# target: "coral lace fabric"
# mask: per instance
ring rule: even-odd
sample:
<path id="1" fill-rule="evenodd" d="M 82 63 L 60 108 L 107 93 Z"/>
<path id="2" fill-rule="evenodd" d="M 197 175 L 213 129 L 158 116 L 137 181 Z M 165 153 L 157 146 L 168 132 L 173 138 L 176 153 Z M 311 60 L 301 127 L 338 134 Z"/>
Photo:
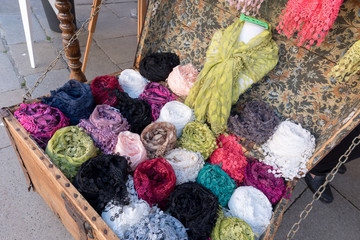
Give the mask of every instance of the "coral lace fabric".
<path id="1" fill-rule="evenodd" d="M 280 17 L 280 22 L 277 29 L 280 33 L 284 33 L 289 38 L 296 34 L 297 38 L 298 46 L 302 46 L 305 45 L 307 49 L 317 41 L 318 46 L 324 41 L 325 37 L 328 33 L 337 17 L 340 7 L 344 0 L 289 0 L 286 7 L 283 11 Z"/>

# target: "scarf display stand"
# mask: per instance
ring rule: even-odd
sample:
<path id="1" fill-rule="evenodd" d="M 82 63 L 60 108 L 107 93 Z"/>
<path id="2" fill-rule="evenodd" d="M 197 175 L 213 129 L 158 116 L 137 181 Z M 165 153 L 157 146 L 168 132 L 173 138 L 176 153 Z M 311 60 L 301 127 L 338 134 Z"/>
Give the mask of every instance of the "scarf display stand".
<path id="1" fill-rule="evenodd" d="M 360 16 L 351 13 L 360 11 L 357 0 L 347 0 L 342 6 L 333 27 L 321 46 L 313 46 L 308 49 L 296 46 L 295 40 L 278 34 L 273 29 L 273 38 L 279 47 L 279 63 L 264 79 L 253 85 L 251 89 L 241 95 L 238 102 L 232 109 L 236 112 L 245 103 L 253 99 L 259 99 L 270 105 L 283 120 L 288 119 L 299 123 L 316 137 L 316 149 L 306 166 L 310 170 L 339 142 L 360 123 L 360 94 L 359 75 L 353 75 L 344 82 L 329 77 L 328 73 L 350 46 L 360 39 Z M 150 53 L 160 51 L 173 51 L 180 57 L 182 66 L 191 62 L 197 69 L 201 69 L 205 61 L 205 54 L 214 33 L 221 28 L 225 28 L 241 15 L 235 7 L 229 5 L 226 0 L 213 1 L 207 0 L 191 0 L 187 1 L 177 0 L 149 0 L 143 27 L 139 39 L 133 68 L 138 68 L 142 58 Z M 30 136 L 13 115 L 20 104 L 1 109 L 0 115 L 13 146 L 28 183 L 28 189 L 36 191 L 62 221 L 64 225 L 76 240 L 94 239 L 103 240 L 120 240 L 115 234 L 58 168 L 52 162 L 42 149 Z M 59 11 L 60 28 L 63 32 L 63 44 L 68 44 L 75 30 L 72 23 L 71 6 L 67 0 L 56 0 L 56 6 Z M 65 53 L 71 70 L 70 79 L 87 82 L 81 68 L 79 44 L 77 40 L 70 44 Z M 258 18 L 265 20 L 275 28 L 282 10 L 286 4 L 286 0 L 267 0 L 260 8 Z M 274 238 L 290 199 L 282 198 L 275 207 L 270 224 L 260 238 L 269 240 Z M 261 150 L 255 143 L 243 143 L 246 156 L 261 157 Z M 287 182 L 290 194 L 299 179 Z M 37 99 L 24 101 L 27 103 L 37 102 Z M 142 7 L 146 6 L 145 1 L 141 1 Z"/>

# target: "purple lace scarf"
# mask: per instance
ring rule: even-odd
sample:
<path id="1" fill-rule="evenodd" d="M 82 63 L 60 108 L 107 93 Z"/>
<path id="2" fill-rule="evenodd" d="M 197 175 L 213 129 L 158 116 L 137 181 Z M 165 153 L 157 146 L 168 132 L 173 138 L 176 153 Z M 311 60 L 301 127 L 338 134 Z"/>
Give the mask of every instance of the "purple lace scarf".
<path id="1" fill-rule="evenodd" d="M 88 120 L 81 119 L 78 126 L 85 129 L 87 133 L 91 136 L 94 141 L 96 146 L 102 150 L 105 154 L 109 154 L 113 152 L 117 142 L 117 137 L 120 132 L 129 130 L 130 126 L 127 121 L 118 110 L 108 105 L 97 105 L 93 112 L 90 116 Z"/>
<path id="2" fill-rule="evenodd" d="M 33 103 L 31 104 L 21 104 L 19 109 L 15 111 L 14 115 L 16 118 L 25 129 L 27 131 L 31 134 L 31 136 L 42 148 L 46 147 L 47 143 L 57 130 L 61 128 L 69 125 L 69 119 L 58 109 L 42 103 Z"/>

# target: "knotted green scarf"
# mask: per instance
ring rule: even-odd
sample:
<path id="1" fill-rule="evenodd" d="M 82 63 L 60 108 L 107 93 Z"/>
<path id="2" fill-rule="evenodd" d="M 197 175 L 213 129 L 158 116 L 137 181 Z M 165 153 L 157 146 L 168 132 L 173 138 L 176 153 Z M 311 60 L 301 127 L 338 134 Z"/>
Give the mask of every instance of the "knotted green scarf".
<path id="1" fill-rule="evenodd" d="M 71 182 L 76 174 L 82 163 L 91 158 L 96 156 L 99 150 L 95 146 L 93 140 L 80 128 L 76 126 L 70 126 L 57 130 L 49 141 L 45 151 L 49 156 L 54 163 L 64 174 Z"/>
<path id="2" fill-rule="evenodd" d="M 237 21 L 224 30 L 217 31 L 213 37 L 206 54 L 207 59 L 205 64 L 189 94 L 185 102 L 189 107 L 194 109 L 196 120 L 203 122 L 207 121 L 211 126 L 212 132 L 219 133 L 225 130 L 231 107 L 238 99 L 240 94 L 244 93 L 252 84 L 257 82 L 276 66 L 278 59 L 278 46 L 272 38 L 271 30 L 269 24 L 269 29 L 262 32 L 253 38 L 246 44 L 239 40 L 240 33 L 244 23 L 245 22 L 238 19 Z"/>
<path id="3" fill-rule="evenodd" d="M 211 240 L 231 240 L 235 239 L 244 240 L 253 240 L 255 239 L 254 234 L 250 226 L 244 221 L 238 218 L 234 217 L 229 217 L 225 218 L 223 212 L 221 211 L 218 218 L 215 226 L 212 231 L 211 236 Z"/>

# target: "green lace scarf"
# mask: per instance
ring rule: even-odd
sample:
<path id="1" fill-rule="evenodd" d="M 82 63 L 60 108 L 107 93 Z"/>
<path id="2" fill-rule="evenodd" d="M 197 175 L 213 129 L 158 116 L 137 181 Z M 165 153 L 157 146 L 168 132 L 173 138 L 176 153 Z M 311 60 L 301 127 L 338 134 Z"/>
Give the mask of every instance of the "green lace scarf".
<path id="1" fill-rule="evenodd" d="M 216 224 L 212 231 L 211 236 L 211 240 L 231 240 L 235 239 L 244 240 L 253 240 L 255 239 L 254 234 L 250 226 L 244 221 L 236 217 L 225 217 L 222 211 L 220 211 L 219 214 Z"/>
<path id="2" fill-rule="evenodd" d="M 272 38 L 271 30 L 269 24 L 269 29 L 264 31 L 253 38 L 246 44 L 239 40 L 240 33 L 244 23 L 245 22 L 238 19 L 234 23 L 224 30 L 221 30 L 215 33 L 208 48 L 206 56 L 206 62 L 187 98 L 185 102 L 189 107 L 194 109 L 196 120 L 204 123 L 206 120 L 210 125 L 214 133 L 220 133 L 226 129 L 227 121 L 230 113 L 231 105 L 236 103 L 240 95 L 246 91 L 252 84 L 257 82 L 265 76 L 268 72 L 274 68 L 278 61 L 278 46 Z M 240 77 L 243 80 L 239 81 Z"/>
<path id="3" fill-rule="evenodd" d="M 91 158 L 96 156 L 99 151 L 95 146 L 93 140 L 80 128 L 76 126 L 71 126 L 63 128 L 56 131 L 52 138 L 49 141 L 45 151 L 49 156 L 54 163 L 64 174 L 71 182 L 76 174 L 82 163 Z"/>

